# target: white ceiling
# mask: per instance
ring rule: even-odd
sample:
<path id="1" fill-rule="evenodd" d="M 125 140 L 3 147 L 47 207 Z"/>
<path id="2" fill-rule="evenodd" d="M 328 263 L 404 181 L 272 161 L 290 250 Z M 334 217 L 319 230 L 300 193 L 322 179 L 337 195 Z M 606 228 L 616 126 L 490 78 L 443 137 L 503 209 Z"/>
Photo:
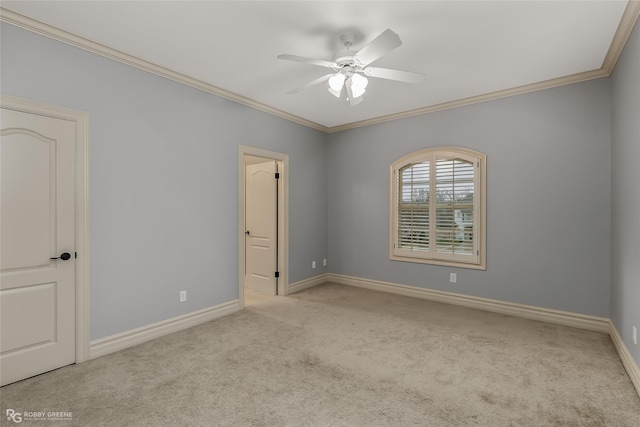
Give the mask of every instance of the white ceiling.
<path id="1" fill-rule="evenodd" d="M 238 95 L 249 103 L 256 102 L 307 120 L 327 129 L 537 83 L 602 68 L 628 1 L 474 1 L 251 1 L 2 1 L 2 7 Z M 417 85 L 371 78 L 363 102 L 354 107 L 332 96 L 322 84 L 295 95 L 285 93 L 327 73 L 327 68 L 276 59 L 277 55 L 285 53 L 329 60 L 340 49 L 339 36 L 346 32 L 355 32 L 360 38 L 353 47 L 357 50 L 382 32 L 388 27 L 400 36 L 404 44 L 371 65 L 425 73 L 425 83 Z"/>

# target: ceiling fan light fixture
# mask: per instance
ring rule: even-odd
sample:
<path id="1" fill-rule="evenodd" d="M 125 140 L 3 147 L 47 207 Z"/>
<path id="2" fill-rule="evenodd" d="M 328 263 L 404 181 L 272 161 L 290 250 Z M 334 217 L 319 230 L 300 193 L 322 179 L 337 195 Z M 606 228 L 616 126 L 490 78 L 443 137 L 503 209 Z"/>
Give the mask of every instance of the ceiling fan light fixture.
<path id="1" fill-rule="evenodd" d="M 329 86 L 328 91 L 337 98 L 340 98 L 342 93 L 342 86 L 339 90 L 335 90 Z"/>
<path id="2" fill-rule="evenodd" d="M 352 89 L 353 86 L 352 81 L 350 76 L 346 81 L 345 88 L 346 86 L 347 99 L 351 106 L 354 106 L 360 103 L 363 99 L 362 94 L 361 93 L 359 97 L 354 96 Z"/>
<path id="3" fill-rule="evenodd" d="M 354 98 L 358 98 L 362 96 L 365 92 L 368 84 L 368 79 L 362 75 L 355 73 L 350 79 L 351 90 Z"/>
<path id="4" fill-rule="evenodd" d="M 344 74 L 340 73 L 336 73 L 336 74 L 329 78 L 329 85 L 331 90 L 338 93 L 337 97 L 342 90 L 346 77 Z"/>
<path id="5" fill-rule="evenodd" d="M 343 90 L 346 77 L 343 73 L 337 73 L 329 78 L 329 92 L 337 98 L 340 98 Z"/>

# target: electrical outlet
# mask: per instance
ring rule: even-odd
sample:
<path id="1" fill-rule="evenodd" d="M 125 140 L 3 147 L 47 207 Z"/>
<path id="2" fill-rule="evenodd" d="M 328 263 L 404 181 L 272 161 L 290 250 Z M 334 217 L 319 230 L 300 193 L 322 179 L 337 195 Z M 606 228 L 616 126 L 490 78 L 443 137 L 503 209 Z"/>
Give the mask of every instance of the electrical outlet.
<path id="1" fill-rule="evenodd" d="M 316 261 L 312 261 L 312 268 L 315 269 L 316 267 Z"/>
<path id="2" fill-rule="evenodd" d="M 179 294 L 179 301 L 180 303 L 188 301 L 187 300 L 187 291 L 185 290 L 181 290 Z"/>
<path id="3" fill-rule="evenodd" d="M 457 279 L 457 274 L 455 273 L 450 273 L 450 282 L 452 283 L 456 283 Z"/>
<path id="4" fill-rule="evenodd" d="M 327 258 L 323 259 L 323 266 L 327 266 L 327 259 L 325 259 Z"/>
<path id="5" fill-rule="evenodd" d="M 634 345 L 637 345 L 637 330 L 635 326 L 633 326 L 632 331 L 632 336 Z"/>

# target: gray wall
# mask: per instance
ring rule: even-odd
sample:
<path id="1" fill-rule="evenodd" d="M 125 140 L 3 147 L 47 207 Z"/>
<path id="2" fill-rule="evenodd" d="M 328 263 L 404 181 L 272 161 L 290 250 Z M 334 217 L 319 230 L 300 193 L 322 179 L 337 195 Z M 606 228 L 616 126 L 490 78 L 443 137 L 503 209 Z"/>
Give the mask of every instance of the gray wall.
<path id="1" fill-rule="evenodd" d="M 242 144 L 290 154 L 290 283 L 326 272 L 320 263 L 318 269 L 311 270 L 311 261 L 327 257 L 326 162 L 326 136 L 322 133 L 171 81 L 3 23 L 1 27 L 1 93 L 90 112 L 91 270 L 91 338 L 95 339 L 237 299 L 238 145 Z M 178 292 L 184 288 L 188 291 L 189 301 L 178 304 Z"/>
<path id="2" fill-rule="evenodd" d="M 334 273 L 600 316 L 609 317 L 610 265 L 610 125 L 609 79 L 586 82 L 332 134 L 329 138 L 328 166 L 330 271 Z M 409 152 L 433 146 L 461 146 L 484 152 L 487 156 L 487 271 L 480 271 L 392 261 L 388 259 L 389 231 L 389 164 Z M 448 283 L 449 272 L 457 272 L 457 284 Z"/>
<path id="3" fill-rule="evenodd" d="M 637 24 L 612 74 L 612 287 L 611 306 L 612 320 L 636 362 L 640 367 L 640 344 L 634 345 L 632 339 L 632 326 L 636 326 L 640 340 L 640 173 L 639 163 L 640 157 L 640 26 Z"/>
<path id="4" fill-rule="evenodd" d="M 237 145 L 244 144 L 290 154 L 290 283 L 327 272 L 321 265 L 312 271 L 310 263 L 329 256 L 330 272 L 612 318 L 638 362 L 638 348 L 631 345 L 630 324 L 640 326 L 638 311 L 640 272 L 637 261 L 638 237 L 638 169 L 631 164 L 639 155 L 638 31 L 637 27 L 611 79 L 601 79 L 328 135 L 2 23 L 1 92 L 91 112 L 91 246 L 92 340 L 237 298 Z M 388 261 L 389 163 L 403 155 L 422 148 L 444 145 L 468 147 L 488 154 L 488 243 L 487 272 Z M 188 289 L 189 301 L 183 305 L 176 302 L 179 289 Z M 447 282 L 450 270 L 459 273 L 456 285 Z"/>

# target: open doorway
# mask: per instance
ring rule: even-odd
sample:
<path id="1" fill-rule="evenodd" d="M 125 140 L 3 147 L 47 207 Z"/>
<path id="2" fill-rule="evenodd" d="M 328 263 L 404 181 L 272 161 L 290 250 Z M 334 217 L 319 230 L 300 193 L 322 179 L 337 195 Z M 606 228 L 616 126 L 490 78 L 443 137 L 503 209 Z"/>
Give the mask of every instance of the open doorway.
<path id="1" fill-rule="evenodd" d="M 239 286 L 238 290 L 240 305 L 244 307 L 245 290 L 266 295 L 282 295 L 287 293 L 288 237 L 288 155 L 261 149 L 240 145 L 239 150 L 239 223 L 238 232 Z"/>

